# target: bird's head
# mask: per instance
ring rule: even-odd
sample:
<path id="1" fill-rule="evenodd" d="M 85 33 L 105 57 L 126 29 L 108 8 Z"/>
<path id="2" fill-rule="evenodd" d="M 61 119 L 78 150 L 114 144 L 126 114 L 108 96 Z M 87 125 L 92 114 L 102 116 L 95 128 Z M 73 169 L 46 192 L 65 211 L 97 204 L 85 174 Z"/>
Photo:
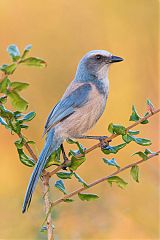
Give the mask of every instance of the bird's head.
<path id="1" fill-rule="evenodd" d="M 106 77 L 108 70 L 109 66 L 113 63 L 114 63 L 122 61 L 124 60 L 120 57 L 115 56 L 111 54 L 111 53 L 104 50 L 95 50 L 88 52 L 81 60 L 78 66 L 76 77 L 77 79 L 79 78 L 83 78 L 82 81 L 85 78 L 89 80 L 90 77 L 94 78 L 94 77 L 99 79 L 102 78 Z"/>

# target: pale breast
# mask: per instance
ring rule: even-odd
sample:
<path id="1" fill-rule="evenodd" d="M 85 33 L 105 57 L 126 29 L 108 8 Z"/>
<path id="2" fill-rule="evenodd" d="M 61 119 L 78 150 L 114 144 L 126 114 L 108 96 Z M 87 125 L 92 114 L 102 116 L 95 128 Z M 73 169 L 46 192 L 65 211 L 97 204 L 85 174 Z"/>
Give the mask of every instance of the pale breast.
<path id="1" fill-rule="evenodd" d="M 98 90 L 94 84 L 92 84 L 91 83 L 92 89 L 89 95 L 89 99 L 88 102 L 81 107 L 76 109 L 74 113 L 63 121 L 64 122 L 59 123 L 57 127 L 56 127 L 59 133 L 60 134 L 64 136 L 64 138 L 69 138 L 67 137 L 73 138 L 79 135 L 81 135 L 88 131 L 89 129 L 93 127 L 101 116 L 104 111 L 106 103 L 107 96 L 105 96 L 102 94 L 100 94 Z"/>

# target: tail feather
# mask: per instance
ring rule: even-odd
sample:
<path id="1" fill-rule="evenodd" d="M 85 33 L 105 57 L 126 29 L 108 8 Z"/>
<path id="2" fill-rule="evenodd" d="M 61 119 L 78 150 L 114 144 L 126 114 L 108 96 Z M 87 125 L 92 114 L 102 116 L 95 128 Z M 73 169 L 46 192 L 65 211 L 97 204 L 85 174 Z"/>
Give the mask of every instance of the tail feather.
<path id="1" fill-rule="evenodd" d="M 48 134 L 45 145 L 39 157 L 38 162 L 37 162 L 30 179 L 26 193 L 22 209 L 22 213 L 23 213 L 29 208 L 34 190 L 44 168 L 50 155 L 60 146 L 62 142 L 60 138 L 58 139 L 54 138 L 54 129 L 51 129 Z"/>

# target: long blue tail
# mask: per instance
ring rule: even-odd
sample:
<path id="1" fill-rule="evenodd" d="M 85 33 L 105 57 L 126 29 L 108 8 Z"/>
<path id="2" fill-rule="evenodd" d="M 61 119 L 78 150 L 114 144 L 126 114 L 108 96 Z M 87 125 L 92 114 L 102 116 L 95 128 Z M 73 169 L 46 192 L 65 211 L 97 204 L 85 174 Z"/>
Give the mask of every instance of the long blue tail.
<path id="1" fill-rule="evenodd" d="M 23 213 L 28 209 L 31 202 L 33 192 L 34 192 L 36 185 L 46 164 L 49 157 L 52 153 L 53 152 L 58 149 L 62 142 L 61 138 L 58 139 L 54 137 L 54 133 L 55 133 L 54 129 L 51 129 L 48 134 L 45 145 L 41 153 L 34 169 L 29 182 L 26 193 L 22 209 L 22 213 Z"/>

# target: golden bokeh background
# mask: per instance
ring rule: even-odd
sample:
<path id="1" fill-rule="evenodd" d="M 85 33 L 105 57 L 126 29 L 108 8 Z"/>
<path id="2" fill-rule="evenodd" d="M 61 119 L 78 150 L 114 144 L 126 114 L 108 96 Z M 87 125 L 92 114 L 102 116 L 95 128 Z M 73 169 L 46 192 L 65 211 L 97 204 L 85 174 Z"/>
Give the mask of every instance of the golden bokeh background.
<path id="1" fill-rule="evenodd" d="M 105 113 L 98 123 L 89 133 L 107 135 L 107 126 L 111 122 L 129 125 L 128 119 L 131 112 L 131 107 L 134 103 L 140 113 L 144 113 L 146 109 L 145 102 L 148 97 L 158 108 L 158 0 L 84 0 L 78 1 L 72 0 L 68 1 L 62 0 L 57 1 L 51 0 L 41 1 L 21 0 L 0 0 L 0 23 L 1 27 L 0 48 L 0 64 L 6 63 L 9 59 L 5 50 L 8 44 L 16 43 L 22 51 L 25 45 L 32 43 L 33 47 L 31 55 L 41 57 L 47 61 L 48 65 L 47 69 L 40 69 L 20 67 L 11 79 L 30 83 L 30 87 L 22 93 L 30 104 L 29 110 L 36 111 L 37 115 L 26 134 L 31 139 L 36 140 L 39 152 L 41 149 L 44 141 L 41 137 L 46 119 L 51 109 L 59 99 L 74 76 L 77 64 L 80 59 L 87 51 L 95 49 L 104 49 L 124 58 L 124 62 L 113 65 L 110 70 L 110 93 Z M 110 239 L 119 240 L 136 239 L 158 240 L 160 236 L 158 232 L 159 215 L 158 172 L 158 156 L 140 166 L 140 184 L 135 183 L 130 177 L 129 170 L 119 175 L 129 183 L 125 191 L 114 185 L 111 189 L 107 182 L 93 188 L 90 192 L 96 193 L 102 197 L 94 202 L 83 202 L 78 199 L 71 204 L 62 204 L 56 207 L 53 212 L 56 239 L 69 240 L 102 240 Z M 31 206 L 27 214 L 21 215 L 21 208 L 26 188 L 32 169 L 26 167 L 19 162 L 14 143 L 16 136 L 11 135 L 4 128 L 0 126 L 0 165 L 1 169 L 0 180 L 0 239 L 46 239 L 44 233 L 39 233 L 39 229 L 44 219 L 41 190 L 40 186 L 36 189 Z M 88 161 L 79 168 L 78 173 L 88 182 L 112 172 L 115 168 L 106 166 L 101 162 L 102 154 L 97 150 L 88 155 Z M 150 147 L 154 151 L 158 149 L 158 115 L 150 119 L 150 124 L 137 127 L 141 130 L 141 136 L 152 139 L 154 144 Z M 135 156 L 131 157 L 132 153 L 146 148 L 132 143 L 127 148 L 120 151 L 116 158 L 120 165 L 123 166 L 139 158 Z M 74 190 L 80 184 L 71 180 L 66 183 L 68 191 Z M 62 195 L 58 191 L 53 189 L 55 178 L 51 182 L 51 188 L 54 192 L 52 198 L 56 199 Z M 95 141 L 82 141 L 85 146 L 91 146 Z M 120 139 L 116 139 L 113 144 L 120 143 Z"/>

